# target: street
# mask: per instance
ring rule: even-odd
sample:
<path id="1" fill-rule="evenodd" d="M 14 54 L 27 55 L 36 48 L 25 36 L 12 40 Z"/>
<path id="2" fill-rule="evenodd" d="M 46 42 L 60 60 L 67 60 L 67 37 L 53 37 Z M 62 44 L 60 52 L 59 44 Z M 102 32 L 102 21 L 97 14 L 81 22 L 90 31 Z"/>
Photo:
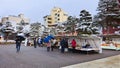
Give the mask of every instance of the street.
<path id="1" fill-rule="evenodd" d="M 59 53 L 61 52 L 57 49 L 52 52 L 53 51 L 47 52 L 46 47 L 39 47 L 35 48 L 32 46 L 23 46 L 22 44 L 21 51 L 20 53 L 16 53 L 15 44 L 12 45 L 0 45 L 0 68 L 58 68 L 74 64 L 90 61 L 103 58 L 111 56 L 118 55 L 120 54 L 120 51 L 107 50 L 103 50 L 103 53 L 101 54 L 91 54 L 85 55 L 87 54 L 73 53 L 63 53 L 65 54 Z"/>

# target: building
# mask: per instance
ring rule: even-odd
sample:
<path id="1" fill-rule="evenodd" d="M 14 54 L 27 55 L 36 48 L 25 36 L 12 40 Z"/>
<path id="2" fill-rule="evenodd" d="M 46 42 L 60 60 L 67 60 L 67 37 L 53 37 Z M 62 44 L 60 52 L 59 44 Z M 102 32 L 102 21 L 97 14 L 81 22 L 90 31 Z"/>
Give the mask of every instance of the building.
<path id="1" fill-rule="evenodd" d="M 4 24 L 7 22 L 10 22 L 15 31 L 17 31 L 17 27 L 18 29 L 21 25 L 22 26 L 24 31 L 29 31 L 29 29 L 30 25 L 29 27 L 30 19 L 25 17 L 24 18 L 24 14 L 19 14 L 18 16 L 10 15 L 8 17 L 4 17 L 1 19 L 1 23 Z"/>
<path id="2" fill-rule="evenodd" d="M 103 34 L 106 34 L 104 35 L 109 34 L 120 34 L 120 27 L 114 28 L 116 27 L 111 27 L 110 25 L 109 29 L 103 29 Z M 120 23 L 119 22 L 119 24 L 120 24 Z M 109 31 L 109 32 L 108 33 L 108 31 Z"/>
<path id="3" fill-rule="evenodd" d="M 3 17 L 1 20 L 2 23 L 11 22 L 20 23 L 23 19 L 25 23 L 29 23 L 30 21 L 30 19 L 24 17 L 24 14 L 19 14 L 18 16 L 10 15 L 7 17 Z"/>
<path id="4" fill-rule="evenodd" d="M 68 17 L 67 13 L 62 10 L 61 8 L 55 7 L 51 10 L 51 11 L 50 15 L 48 15 L 44 16 L 44 21 L 46 26 L 47 25 L 49 27 L 55 26 L 57 23 L 61 23 L 66 21 Z"/>

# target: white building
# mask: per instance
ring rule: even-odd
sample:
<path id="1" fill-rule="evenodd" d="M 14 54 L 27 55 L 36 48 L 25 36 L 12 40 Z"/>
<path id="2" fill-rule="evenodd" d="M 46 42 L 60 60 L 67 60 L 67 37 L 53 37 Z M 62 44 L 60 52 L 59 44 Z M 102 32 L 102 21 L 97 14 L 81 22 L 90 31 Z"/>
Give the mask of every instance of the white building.
<path id="1" fill-rule="evenodd" d="M 19 23 L 23 20 L 25 23 L 29 23 L 30 21 L 31 20 L 25 17 L 24 18 L 24 14 L 19 14 L 18 16 L 10 15 L 7 17 L 3 17 L 1 20 L 2 23 L 7 23 L 5 22 L 12 21 L 18 23 Z"/>
<path id="2" fill-rule="evenodd" d="M 30 24 L 30 19 L 25 17 L 24 18 L 24 14 L 19 14 L 18 16 L 10 15 L 8 17 L 4 17 L 1 19 L 1 23 L 5 24 L 6 22 L 10 22 L 15 31 L 15 32 L 19 30 L 18 29 L 19 27 L 23 27 L 23 30 L 21 31 L 25 32 L 30 30 L 30 26 L 29 22 Z"/>

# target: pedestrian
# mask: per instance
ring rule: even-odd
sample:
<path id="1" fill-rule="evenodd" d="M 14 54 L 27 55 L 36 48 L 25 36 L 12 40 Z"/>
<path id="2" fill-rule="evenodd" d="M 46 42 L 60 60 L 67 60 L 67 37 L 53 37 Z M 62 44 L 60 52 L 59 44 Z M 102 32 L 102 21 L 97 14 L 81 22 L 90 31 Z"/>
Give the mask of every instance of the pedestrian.
<path id="1" fill-rule="evenodd" d="M 65 52 L 68 52 L 68 39 L 66 37 L 65 42 Z"/>
<path id="2" fill-rule="evenodd" d="M 34 43 L 33 41 L 34 45 L 34 48 L 37 48 L 37 38 L 35 38 L 33 39 Z"/>
<path id="3" fill-rule="evenodd" d="M 41 44 L 41 37 L 39 37 L 37 41 L 39 47 L 43 46 Z"/>
<path id="4" fill-rule="evenodd" d="M 57 42 L 55 38 L 51 39 L 51 50 L 52 52 L 55 47 L 56 45 L 56 41 Z"/>
<path id="5" fill-rule="evenodd" d="M 46 36 L 44 39 L 44 44 L 46 45 L 48 53 L 50 51 L 51 43 L 50 39 Z"/>
<path id="6" fill-rule="evenodd" d="M 44 39 L 42 37 L 40 43 L 43 48 L 44 44 L 43 46 L 44 41 L 43 43 Z"/>
<path id="7" fill-rule="evenodd" d="M 27 37 L 26 36 L 24 45 L 26 46 L 30 46 L 29 43 L 29 38 Z"/>
<path id="8" fill-rule="evenodd" d="M 72 47 L 72 51 L 74 54 L 76 46 L 76 42 L 74 38 L 71 42 Z"/>
<path id="9" fill-rule="evenodd" d="M 51 44 L 51 40 L 50 40 L 46 43 L 47 47 L 47 52 L 51 51 L 50 50 Z"/>
<path id="10" fill-rule="evenodd" d="M 60 44 L 61 49 L 60 47 L 61 50 L 61 53 L 64 53 L 65 49 L 65 39 L 63 39 L 65 38 L 61 39 Z"/>
<path id="11" fill-rule="evenodd" d="M 16 44 L 16 52 L 18 53 L 20 50 L 22 40 L 21 40 L 19 36 L 16 36 L 16 40 L 15 38 Z"/>

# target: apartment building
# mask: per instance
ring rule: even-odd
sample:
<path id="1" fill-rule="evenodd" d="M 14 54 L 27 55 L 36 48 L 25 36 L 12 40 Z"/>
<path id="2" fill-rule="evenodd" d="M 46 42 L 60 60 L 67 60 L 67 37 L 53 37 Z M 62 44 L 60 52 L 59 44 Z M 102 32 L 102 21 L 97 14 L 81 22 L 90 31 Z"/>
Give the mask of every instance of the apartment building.
<path id="1" fill-rule="evenodd" d="M 60 8 L 56 7 L 54 7 L 51 11 L 50 15 L 48 15 L 44 16 L 44 21 L 46 26 L 50 27 L 54 26 L 59 23 L 65 22 L 67 20 L 68 16 L 68 15 L 65 11 Z"/>

